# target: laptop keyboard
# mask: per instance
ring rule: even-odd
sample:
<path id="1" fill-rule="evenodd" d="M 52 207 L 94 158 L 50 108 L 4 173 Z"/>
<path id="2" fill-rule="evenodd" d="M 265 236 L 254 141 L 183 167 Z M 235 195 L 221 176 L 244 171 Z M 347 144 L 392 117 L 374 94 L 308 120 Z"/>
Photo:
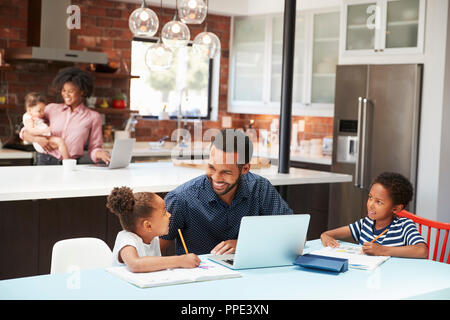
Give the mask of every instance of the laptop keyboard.
<path id="1" fill-rule="evenodd" d="M 223 261 L 227 262 L 226 263 L 233 265 L 234 261 L 234 259 L 228 259 Z"/>

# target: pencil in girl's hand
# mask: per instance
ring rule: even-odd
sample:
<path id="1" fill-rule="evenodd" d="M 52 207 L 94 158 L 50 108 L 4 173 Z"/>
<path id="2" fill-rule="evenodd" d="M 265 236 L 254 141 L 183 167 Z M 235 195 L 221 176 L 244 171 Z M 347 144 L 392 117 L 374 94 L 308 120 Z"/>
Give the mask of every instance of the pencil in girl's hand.
<path id="1" fill-rule="evenodd" d="M 388 228 L 385 229 L 385 230 L 370 242 L 370 243 L 374 243 L 374 242 L 388 231 Z"/>
<path id="2" fill-rule="evenodd" d="M 189 253 L 186 246 L 185 242 L 180 229 L 178 229 L 178 232 L 182 242 L 183 246 L 185 250 L 186 254 L 190 254 Z"/>

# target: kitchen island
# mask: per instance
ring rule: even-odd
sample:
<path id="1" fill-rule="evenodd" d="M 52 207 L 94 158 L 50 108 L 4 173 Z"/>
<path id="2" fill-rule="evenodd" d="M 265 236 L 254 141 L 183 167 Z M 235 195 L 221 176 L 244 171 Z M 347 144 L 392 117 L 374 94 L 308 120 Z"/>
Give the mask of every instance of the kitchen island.
<path id="1" fill-rule="evenodd" d="M 78 165 L 75 171 L 66 172 L 62 166 L 42 166 L 0 167 L 0 248 L 5 258 L 0 261 L 0 279 L 3 279 L 49 273 L 52 248 L 55 242 L 62 239 L 78 237 L 94 237 L 102 239 L 112 248 L 118 231 L 121 230 L 117 217 L 110 213 L 106 207 L 106 197 L 115 186 L 129 186 L 135 191 L 152 191 L 162 196 L 179 185 L 204 173 L 202 170 L 175 166 L 170 162 L 152 162 L 150 163 L 133 163 L 127 168 L 110 170 L 105 168 L 97 168 L 90 165 Z M 317 185 L 333 183 L 347 183 L 352 181 L 352 176 L 319 171 L 291 168 L 289 174 L 279 174 L 275 165 L 265 169 L 251 170 L 255 173 L 265 177 L 275 186 L 286 185 L 294 187 L 300 185 Z M 299 199 L 298 195 L 290 193 L 286 200 L 295 213 L 311 213 L 310 231 L 319 228 L 323 229 L 323 223 L 318 227 L 314 225 L 314 214 L 310 212 L 299 212 L 295 210 L 295 202 Z M 317 237 L 313 233 L 310 238 Z"/>

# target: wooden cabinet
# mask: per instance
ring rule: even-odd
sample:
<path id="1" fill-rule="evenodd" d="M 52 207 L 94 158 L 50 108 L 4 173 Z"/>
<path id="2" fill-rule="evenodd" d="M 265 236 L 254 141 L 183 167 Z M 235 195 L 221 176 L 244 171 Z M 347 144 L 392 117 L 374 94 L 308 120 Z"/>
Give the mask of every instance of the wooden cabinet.
<path id="1" fill-rule="evenodd" d="M 0 260 L 0 279 L 5 279 L 38 274 L 39 250 L 39 213 L 37 201 L 27 200 L 29 201 L 16 201 L 0 202 L 0 249 L 2 256 Z"/>
<path id="2" fill-rule="evenodd" d="M 341 11 L 341 25 L 340 56 L 345 58 L 354 57 L 384 57 L 388 62 L 388 57 L 394 55 L 400 56 L 411 55 L 415 55 L 419 57 L 423 54 L 424 44 L 425 14 L 426 0 L 344 0 Z"/>
<path id="3" fill-rule="evenodd" d="M 318 239 L 321 233 L 327 230 L 328 226 L 328 216 L 329 192 L 330 184 L 326 183 L 322 183 L 318 184 L 292 185 L 287 187 L 287 202 L 295 214 L 308 214 L 311 216 L 307 236 L 307 240 Z M 291 166 L 294 167 L 312 170 L 330 171 L 330 165 L 325 165 L 291 161 Z"/>
<path id="4" fill-rule="evenodd" d="M 33 165 L 33 158 L 29 158 L 31 159 L 0 159 L 0 166 L 28 166 Z"/>

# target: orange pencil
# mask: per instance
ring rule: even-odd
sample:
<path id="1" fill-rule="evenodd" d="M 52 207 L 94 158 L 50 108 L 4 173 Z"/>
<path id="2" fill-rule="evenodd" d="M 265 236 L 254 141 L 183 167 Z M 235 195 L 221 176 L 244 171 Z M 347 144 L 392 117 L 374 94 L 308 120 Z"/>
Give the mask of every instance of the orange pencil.
<path id="1" fill-rule="evenodd" d="M 180 236 L 183 246 L 185 250 L 186 254 L 190 254 L 189 253 L 186 246 L 185 242 L 180 229 L 178 229 L 178 232 Z"/>
<path id="2" fill-rule="evenodd" d="M 385 230 L 370 242 L 371 243 L 373 243 L 384 234 L 389 230 L 387 229 L 385 229 Z"/>

